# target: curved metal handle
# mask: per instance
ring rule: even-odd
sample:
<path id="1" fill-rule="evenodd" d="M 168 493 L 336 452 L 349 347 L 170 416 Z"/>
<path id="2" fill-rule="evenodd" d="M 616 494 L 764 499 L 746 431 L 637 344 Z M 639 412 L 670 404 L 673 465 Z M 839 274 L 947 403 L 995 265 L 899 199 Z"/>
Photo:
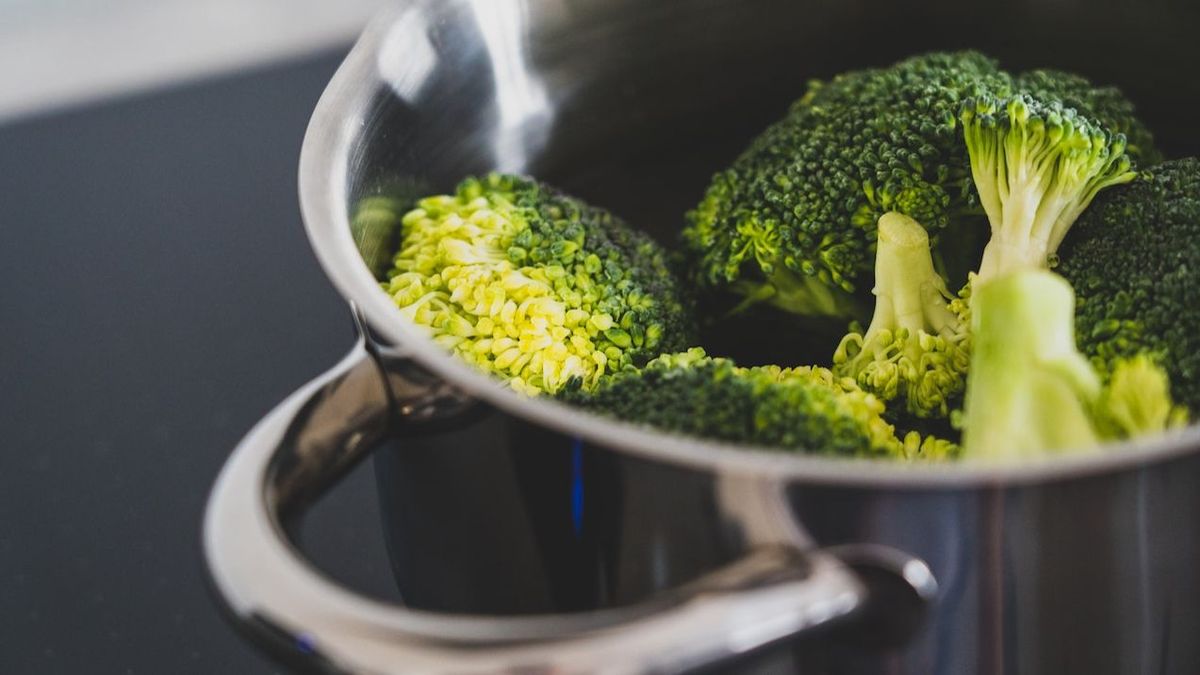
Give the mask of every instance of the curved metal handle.
<path id="1" fill-rule="evenodd" d="M 863 604 L 865 592 L 852 572 L 830 555 L 769 545 L 702 579 L 634 607 L 566 615 L 503 618 L 437 614 L 371 600 L 339 586 L 307 564 L 284 536 L 283 516 L 296 511 L 350 467 L 394 423 L 454 417 L 472 405 L 410 362 L 389 360 L 385 377 L 362 339 L 342 362 L 286 399 L 246 436 L 223 468 L 208 502 L 202 539 L 212 585 L 239 625 L 286 660 L 325 672 L 378 673 L 486 673 L 503 672 L 588 673 L 677 673 L 722 660 L 847 616 Z"/>

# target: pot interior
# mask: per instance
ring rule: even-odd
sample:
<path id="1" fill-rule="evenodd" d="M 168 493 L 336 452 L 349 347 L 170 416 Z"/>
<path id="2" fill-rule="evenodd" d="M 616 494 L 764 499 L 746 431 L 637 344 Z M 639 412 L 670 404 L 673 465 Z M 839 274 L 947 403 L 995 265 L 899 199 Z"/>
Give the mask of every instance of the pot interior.
<path id="1" fill-rule="evenodd" d="M 756 133 L 781 116 L 811 78 L 824 79 L 846 69 L 884 65 L 924 51 L 975 48 L 993 56 L 1012 71 L 1049 66 L 1079 72 L 1097 83 L 1118 85 L 1134 102 L 1169 157 L 1200 153 L 1191 112 L 1200 100 L 1200 79 L 1178 76 L 1186 64 L 1200 64 L 1200 43 L 1190 35 L 1200 20 L 1200 5 L 1159 0 L 1135 4 L 1114 0 L 1020 0 L 1003 4 L 936 0 L 834 2 L 769 0 L 648 2 L 643 0 L 461 0 L 446 2 L 411 2 L 396 11 L 381 45 L 377 67 L 386 85 L 372 99 L 348 169 L 350 208 L 362 197 L 383 194 L 410 200 L 420 195 L 450 190 L 463 176 L 500 169 L 530 174 L 613 211 L 668 245 L 674 242 L 687 210 L 698 202 L 712 174 L 730 162 Z M 800 326 L 763 307 L 734 326 L 710 330 L 703 341 L 709 352 L 731 356 L 744 363 L 799 364 L 827 360 L 846 326 Z M 757 335 L 752 349 L 745 349 L 744 333 Z"/>

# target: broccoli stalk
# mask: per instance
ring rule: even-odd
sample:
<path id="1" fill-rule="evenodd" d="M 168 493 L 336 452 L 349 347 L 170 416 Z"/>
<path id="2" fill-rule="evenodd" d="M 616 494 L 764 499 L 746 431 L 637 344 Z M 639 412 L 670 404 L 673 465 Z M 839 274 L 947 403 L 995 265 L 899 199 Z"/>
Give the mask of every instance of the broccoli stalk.
<path id="1" fill-rule="evenodd" d="M 874 292 L 876 300 L 873 318 L 865 334 L 853 332 L 844 337 L 834 355 L 834 370 L 840 375 L 854 379 L 861 387 L 887 401 L 902 397 L 909 413 L 919 417 L 944 416 L 948 414 L 950 403 L 963 389 L 969 360 L 969 342 L 965 322 L 952 305 L 953 297 L 933 265 L 928 234 L 916 221 L 900 213 L 888 212 L 879 219 Z"/>
<path id="2" fill-rule="evenodd" d="M 1048 271 L 1026 269 L 975 286 L 973 290 L 973 354 L 965 401 L 963 452 L 965 457 L 996 459 L 1017 459 L 1057 452 L 1083 450 L 1097 445 L 1101 439 L 1093 416 L 1102 392 L 1101 382 L 1085 357 L 1076 350 L 1074 331 L 1074 295 L 1068 282 Z"/>
<path id="3" fill-rule="evenodd" d="M 960 114 L 974 182 L 993 231 L 980 263 L 978 283 L 1021 267 L 1046 267 L 1073 223 L 1101 190 L 1134 179 L 1123 133 L 1111 133 L 1100 124 L 1057 102 L 1047 103 L 1023 94 L 1002 99 L 986 95 L 966 100 Z"/>
<path id="4" fill-rule="evenodd" d="M 1051 272 L 1027 268 L 975 286 L 972 328 L 974 343 L 971 370 L 967 382 L 963 446 L 964 457 L 1013 459 L 1088 449 L 1104 441 L 1157 433 L 1186 424 L 1187 411 L 1172 401 L 1166 372 L 1146 354 L 1118 361 L 1106 386 L 1088 360 L 1076 347 L 1074 325 L 1075 295 L 1068 281 Z"/>

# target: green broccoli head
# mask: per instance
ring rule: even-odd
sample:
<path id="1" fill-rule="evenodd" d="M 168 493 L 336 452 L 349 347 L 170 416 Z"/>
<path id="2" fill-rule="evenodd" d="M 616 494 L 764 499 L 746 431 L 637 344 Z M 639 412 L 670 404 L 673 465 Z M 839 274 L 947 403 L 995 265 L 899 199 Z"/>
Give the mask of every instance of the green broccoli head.
<path id="1" fill-rule="evenodd" d="M 585 388 L 593 388 L 605 373 L 644 364 L 659 353 L 683 348 L 692 339 L 691 315 L 681 287 L 668 267 L 666 253 L 654 242 L 611 214 L 528 179 L 497 174 L 461 181 L 454 194 L 424 198 L 403 217 L 400 247 L 384 287 L 407 317 L 430 330 L 435 340 L 461 357 L 526 393 L 554 392 L 576 379 Z"/>
<path id="2" fill-rule="evenodd" d="M 769 128 L 727 169 L 715 175 L 700 204 L 689 215 L 683 239 L 700 287 L 723 289 L 803 315 L 860 318 L 861 305 L 855 294 L 870 276 L 877 221 L 884 212 L 895 211 L 919 221 L 935 240 L 952 225 L 958 230 L 985 213 L 1002 236 L 995 249 L 1016 247 L 1020 258 L 1052 253 L 1051 241 L 1009 244 L 1018 234 L 1000 226 L 1004 219 L 1032 218 L 1039 209 L 1033 198 L 1045 202 L 1037 226 L 1061 231 L 1108 180 L 1127 180 L 1128 159 L 1151 161 L 1157 156 L 1150 134 L 1133 113 L 1133 106 L 1116 88 L 1096 86 L 1074 74 L 1042 70 L 1012 76 L 978 52 L 924 54 L 884 68 L 847 72 L 826 83 L 814 83 L 783 119 Z M 1054 160 L 1057 171 L 1042 171 L 1040 183 L 1030 177 L 1015 196 L 1007 194 L 1008 169 Z M 1029 130 L 1043 134 L 1040 143 L 1021 135 Z M 1085 161 L 1094 154 L 1104 155 L 1099 167 Z M 1020 102 L 1011 121 L 1008 103 Z M 943 258 L 955 256 L 959 251 L 942 251 Z M 1039 126 L 1050 124 L 1049 138 Z"/>
<path id="3" fill-rule="evenodd" d="M 741 368 L 728 359 L 708 357 L 702 349 L 694 348 L 683 353 L 662 355 L 641 369 L 628 369 L 605 378 L 594 391 L 568 390 L 563 395 L 564 400 L 604 414 L 670 431 L 733 442 L 814 454 L 939 459 L 955 455 L 958 450 L 953 443 L 912 433 L 898 440 L 891 425 L 883 418 L 884 406 L 878 398 L 858 388 L 853 381 L 820 367 L 781 368 L 776 366 Z"/>
<path id="4" fill-rule="evenodd" d="M 1135 175 L 1126 151 L 1126 137 L 1085 116 L 1055 100 L 1047 102 L 1022 93 L 1011 97 L 979 96 L 963 102 L 961 119 L 975 185 L 991 226 L 991 235 L 980 262 L 978 283 L 1022 267 L 1046 267 L 1071 226 L 1100 190 L 1132 180 Z"/>
<path id="5" fill-rule="evenodd" d="M 1026 267 L 974 285 L 972 306 L 973 355 L 967 384 L 963 422 L 963 457 L 1012 460 L 1092 448 L 1105 441 L 1151 434 L 1186 423 L 1186 413 L 1173 402 L 1168 391 L 1166 374 L 1148 358 L 1138 357 L 1118 362 L 1106 387 L 1088 359 L 1078 350 L 1075 340 L 1075 296 L 1067 280 L 1046 270 Z"/>
<path id="6" fill-rule="evenodd" d="M 1112 134 L 1123 134 L 1127 140 L 1125 153 L 1140 166 L 1148 166 L 1159 162 L 1162 158 L 1154 143 L 1152 133 L 1137 116 L 1133 103 L 1116 87 L 1095 85 L 1085 78 L 1075 74 L 1054 70 L 1039 69 L 1023 73 L 1016 78 L 1016 89 L 1041 101 L 1057 101 L 1065 108 L 1073 109 L 1083 116 L 1096 121 Z"/>
<path id="7" fill-rule="evenodd" d="M 929 238 L 924 228 L 910 217 L 890 211 L 879 219 L 875 271 L 875 311 L 866 333 L 852 332 L 844 338 L 834 354 L 834 372 L 857 381 L 859 386 L 886 401 L 902 400 L 908 413 L 917 417 L 946 417 L 964 388 L 969 359 L 968 323 L 964 318 L 964 303 L 956 302 L 932 262 Z"/>
<path id="8" fill-rule="evenodd" d="M 1076 316 L 1079 346 L 1107 379 L 1119 361 L 1144 354 L 1167 370 L 1174 397 L 1193 410 L 1200 409 L 1200 276 L 1200 172 L 1200 160 L 1191 158 L 1163 163 L 1146 171 L 1130 184 L 1102 195 L 1082 216 L 1062 245 L 1057 269 L 1074 287 L 1078 297 Z"/>
<path id="9" fill-rule="evenodd" d="M 811 83 L 807 94 L 794 104 L 787 116 L 760 135 L 729 169 L 717 174 L 699 206 L 690 213 L 682 241 L 694 257 L 698 280 L 708 287 L 729 287 L 747 296 L 763 298 L 795 313 L 853 318 L 856 306 L 851 294 L 870 273 L 877 220 L 884 212 L 897 211 L 918 221 L 935 234 L 961 213 L 979 212 L 957 114 L 963 98 L 985 92 L 1010 92 L 1012 80 L 994 61 L 974 52 L 930 54 L 906 60 L 887 68 L 848 72 L 827 83 Z"/>

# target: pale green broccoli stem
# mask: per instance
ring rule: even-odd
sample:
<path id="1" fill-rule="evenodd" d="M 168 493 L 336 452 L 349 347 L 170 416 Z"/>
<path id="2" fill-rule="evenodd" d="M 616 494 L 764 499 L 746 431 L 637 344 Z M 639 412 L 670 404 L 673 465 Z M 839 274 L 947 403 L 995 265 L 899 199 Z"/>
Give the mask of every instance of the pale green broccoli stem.
<path id="1" fill-rule="evenodd" d="M 958 332 L 959 326 L 958 318 L 947 306 L 950 295 L 941 276 L 935 270 L 931 256 L 929 239 L 926 230 L 914 220 L 898 212 L 888 212 L 879 219 L 874 293 L 877 299 L 871 323 L 863 341 L 869 343 L 883 330 L 905 329 L 913 336 L 921 332 L 948 337 Z"/>
<path id="2" fill-rule="evenodd" d="M 1101 189 L 1133 180 L 1124 135 L 1108 133 L 1069 109 L 1046 108 L 1020 95 L 1006 101 L 985 100 L 968 103 L 962 115 L 965 142 L 968 148 L 973 179 L 993 231 L 984 251 L 978 274 L 980 282 L 1022 267 L 1046 267 L 1071 226 Z"/>
<path id="3" fill-rule="evenodd" d="M 972 316 L 973 350 L 971 368 L 967 381 L 964 421 L 963 457 L 1012 460 L 1091 448 L 1101 441 L 1092 416 L 1101 393 L 1101 382 L 1085 357 L 1077 351 L 1074 333 L 1074 291 L 1064 279 L 1049 272 L 1027 268 L 974 286 Z"/>
<path id="4" fill-rule="evenodd" d="M 949 305 L 951 298 L 944 281 L 934 268 L 927 231 L 919 223 L 900 213 L 888 212 L 879 219 L 874 292 L 876 299 L 873 317 L 865 334 L 851 333 L 844 338 L 834 355 L 835 368 L 839 374 L 853 378 L 864 388 L 887 400 L 903 396 L 910 412 L 922 417 L 946 412 L 949 399 L 961 391 L 968 358 L 965 326 Z"/>

